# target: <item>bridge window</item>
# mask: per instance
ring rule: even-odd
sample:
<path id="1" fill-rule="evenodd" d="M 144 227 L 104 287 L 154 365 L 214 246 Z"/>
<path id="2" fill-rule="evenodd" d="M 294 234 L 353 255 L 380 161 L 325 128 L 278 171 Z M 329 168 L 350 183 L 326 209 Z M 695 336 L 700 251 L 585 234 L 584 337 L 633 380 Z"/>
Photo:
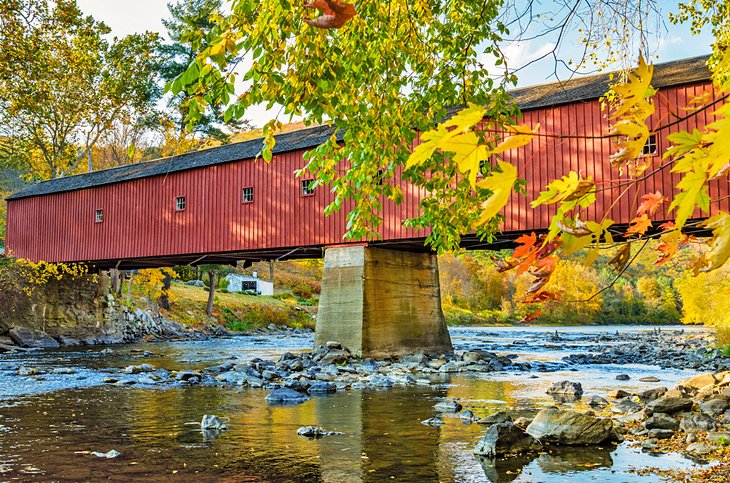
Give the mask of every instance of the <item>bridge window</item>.
<path id="1" fill-rule="evenodd" d="M 186 197 L 182 196 L 176 198 L 176 211 L 184 211 L 186 208 Z"/>
<path id="2" fill-rule="evenodd" d="M 254 201 L 254 188 L 252 187 L 244 187 L 242 190 L 242 203 L 250 203 Z"/>
<path id="3" fill-rule="evenodd" d="M 654 155 L 658 154 L 658 147 L 657 138 L 655 134 L 651 134 L 648 139 L 642 150 L 642 155 Z"/>
<path id="4" fill-rule="evenodd" d="M 103 221 L 103 210 L 101 209 L 97 209 L 95 212 L 95 222 L 98 223 L 102 223 Z"/>
<path id="5" fill-rule="evenodd" d="M 309 196 L 314 194 L 314 180 L 312 179 L 301 180 L 301 195 L 304 196 Z"/>

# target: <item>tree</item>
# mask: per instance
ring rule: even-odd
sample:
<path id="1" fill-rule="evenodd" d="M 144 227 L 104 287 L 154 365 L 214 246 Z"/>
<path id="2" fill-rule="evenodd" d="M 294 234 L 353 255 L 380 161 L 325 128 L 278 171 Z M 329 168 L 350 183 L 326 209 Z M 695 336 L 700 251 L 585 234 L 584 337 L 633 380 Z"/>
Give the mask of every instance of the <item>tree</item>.
<path id="1" fill-rule="evenodd" d="M 474 232 L 488 239 L 498 230 L 501 210 L 513 195 L 522 194 L 524 184 L 516 167 L 501 155 L 534 141 L 539 126 L 518 125 L 518 112 L 506 93 L 506 87 L 516 79 L 512 71 L 499 69 L 505 60 L 499 48 L 515 23 L 506 16 L 519 3 L 454 0 L 359 2 L 357 15 L 333 29 L 318 29 L 302 21 L 309 10 L 276 0 L 240 0 L 233 3 L 231 11 L 217 13 L 213 29 L 192 39 L 200 53 L 192 64 L 169 85 L 173 93 L 188 92 L 189 119 L 198 120 L 209 106 L 226 106 L 226 118 L 240 118 L 247 108 L 258 103 L 281 104 L 284 114 L 303 116 L 306 123 L 331 123 L 336 129 L 329 141 L 307 153 L 307 170 L 333 189 L 336 198 L 326 212 L 339 209 L 347 198 L 356 201 L 348 217 L 349 237 L 375 237 L 383 195 L 398 202 L 402 195 L 397 185 L 373 182 L 383 172 L 387 177 L 404 168 L 406 176 L 429 193 L 421 204 L 421 214 L 406 224 L 432 228 L 427 241 L 437 249 L 455 249 L 462 234 Z M 531 206 L 550 205 L 554 213 L 548 234 L 522 236 L 514 255 L 499 261 L 501 270 L 520 269 L 535 277 L 527 291 L 533 301 L 541 302 L 559 297 L 545 288 L 558 265 L 557 258 L 589 248 L 595 256 L 598 245 L 618 247 L 609 263 L 621 275 L 647 244 L 652 217 L 666 201 L 675 221 L 661 228 L 658 263 L 663 263 L 690 239 L 683 230 L 696 208 L 706 211 L 712 202 L 707 188 L 709 181 L 726 177 L 730 171 L 730 103 L 718 108 L 699 99 L 694 113 L 711 109 L 716 121 L 700 130 L 674 133 L 662 167 L 681 175 L 675 194 L 647 193 L 641 200 L 631 225 L 617 237 L 613 219 L 584 219 L 598 192 L 596 181 L 575 172 L 549 182 Z M 565 8 L 556 15 L 547 15 L 560 44 L 570 26 L 583 23 L 578 36 L 586 47 L 586 56 L 602 66 L 617 59 L 613 52 L 640 52 L 637 68 L 618 76 L 605 98 L 616 142 L 615 151 L 607 161 L 625 184 L 638 189 L 653 171 L 640 153 L 653 131 L 646 122 L 654 110 L 653 68 L 644 61 L 651 52 L 645 25 L 656 8 L 656 2 L 591 0 L 557 4 Z M 710 23 L 716 38 L 710 65 L 718 98 L 730 93 L 730 3 L 692 0 L 681 3 L 670 21 L 692 23 L 693 32 Z M 696 261 L 697 270 L 714 271 L 730 258 L 730 214 L 721 212 L 701 225 L 714 234 L 707 251 Z M 238 79 L 235 69 L 243 56 L 251 56 L 251 67 L 243 74 L 246 90 L 234 99 Z M 262 156 L 270 160 L 277 120 L 266 125 Z M 539 6 L 531 2 L 518 19 L 533 20 Z M 571 137 L 562 133 L 543 132 L 539 135 Z"/>
<path id="2" fill-rule="evenodd" d="M 159 45 L 157 51 L 162 60 L 159 69 L 160 78 L 165 82 L 170 82 L 186 71 L 189 65 L 195 61 L 197 52 L 192 46 L 195 41 L 205 45 L 205 40 L 200 37 L 200 32 L 210 30 L 214 25 L 211 15 L 222 8 L 222 0 L 178 0 L 178 2 L 168 4 L 168 9 L 172 18 L 161 20 L 167 31 L 170 42 Z M 201 114 L 193 129 L 196 134 L 222 141 L 227 140 L 228 136 L 222 129 L 224 123 L 234 129 L 240 129 L 248 126 L 247 120 L 230 120 L 225 123 L 219 107 L 214 105 Z M 188 104 L 191 96 L 183 92 L 180 92 L 170 98 L 168 105 L 174 112 L 173 118 L 179 132 L 184 134 L 189 110 Z"/>
<path id="3" fill-rule="evenodd" d="M 156 80 L 154 47 L 158 34 L 130 35 L 120 39 L 106 40 L 110 30 L 106 25 L 82 14 L 74 0 L 58 0 L 54 2 L 41 2 L 33 0 L 0 0 L 0 124 L 9 132 L 0 141 L 4 145 L 13 144 L 13 166 L 23 171 L 28 178 L 42 179 L 55 178 L 75 173 L 85 164 L 89 152 L 110 129 L 125 116 L 135 118 L 147 115 L 153 111 L 160 92 Z"/>

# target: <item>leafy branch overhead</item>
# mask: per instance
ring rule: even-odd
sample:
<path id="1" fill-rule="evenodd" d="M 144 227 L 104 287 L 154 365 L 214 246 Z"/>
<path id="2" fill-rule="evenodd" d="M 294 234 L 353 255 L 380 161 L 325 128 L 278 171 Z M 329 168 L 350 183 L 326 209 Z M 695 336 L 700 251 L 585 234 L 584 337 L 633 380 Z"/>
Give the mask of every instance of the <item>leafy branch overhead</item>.
<path id="1" fill-rule="evenodd" d="M 525 235 L 514 255 L 500 261 L 500 270 L 517 269 L 534 275 L 528 299 L 536 301 L 560 298 L 547 290 L 549 278 L 562 257 L 587 252 L 586 262 L 596 260 L 600 249 L 613 250 L 609 263 L 621 274 L 651 238 L 659 238 L 657 264 L 665 263 L 684 245 L 701 242 L 686 231 L 699 227 L 715 235 L 697 262 L 697 270 L 713 270 L 726 263 L 728 249 L 726 201 L 709 187 L 730 173 L 730 105 L 721 102 L 730 92 L 730 36 L 730 18 L 715 10 L 695 8 L 697 1 L 689 1 L 671 21 L 689 21 L 697 31 L 709 22 L 718 40 L 710 64 L 715 89 L 668 110 L 677 120 L 660 117 L 656 106 L 666 101 L 653 86 L 654 68 L 640 54 L 636 68 L 619 75 L 603 99 L 611 129 L 606 133 L 549 132 L 555 124 L 546 122 L 547 128 L 523 121 L 507 90 L 517 79 L 502 67 L 506 60 L 500 50 L 508 34 L 502 3 L 471 0 L 394 0 L 387 2 L 359 1 L 356 6 L 334 0 L 316 0 L 300 5 L 274 0 L 234 0 L 229 11 L 216 13 L 212 30 L 192 37 L 200 52 L 188 69 L 169 84 L 173 93 L 185 91 L 190 95 L 190 121 L 195 122 L 210 105 L 225 109 L 226 119 L 241 118 L 249 107 L 259 104 L 278 108 L 282 116 L 301 116 L 306 124 L 331 124 L 335 129 L 329 141 L 307 153 L 305 170 L 331 189 L 333 199 L 327 213 L 349 205 L 348 238 L 377 238 L 381 210 L 388 199 L 396 203 L 404 197 L 400 182 L 387 182 L 388 178 L 407 179 L 424 193 L 418 215 L 404 222 L 408 227 L 429 229 L 428 244 L 441 251 L 458 248 L 463 234 L 474 234 L 490 242 L 500 227 L 500 214 L 515 196 L 527 196 L 532 209 L 551 218 L 547 234 Z M 571 169 L 550 172 L 538 155 L 548 142 L 568 146 Z M 606 170 L 587 169 L 583 151 L 572 146 L 590 143 L 610 145 L 613 152 L 605 155 Z M 280 120 L 274 119 L 265 128 L 261 157 L 270 161 Z M 650 180 L 666 169 L 679 176 L 673 193 L 664 187 L 659 191 Z M 680 130 L 680 121 L 707 112 L 715 121 L 688 132 Z M 525 188 L 526 169 L 549 173 L 544 185 Z M 632 207 L 621 225 L 614 220 L 618 205 Z M 651 141 L 655 135 L 672 144 L 661 154 Z M 248 66 L 240 77 L 236 69 L 244 62 Z M 702 227 L 698 219 L 711 215 Z M 310 19 L 313 8 L 322 14 Z"/>

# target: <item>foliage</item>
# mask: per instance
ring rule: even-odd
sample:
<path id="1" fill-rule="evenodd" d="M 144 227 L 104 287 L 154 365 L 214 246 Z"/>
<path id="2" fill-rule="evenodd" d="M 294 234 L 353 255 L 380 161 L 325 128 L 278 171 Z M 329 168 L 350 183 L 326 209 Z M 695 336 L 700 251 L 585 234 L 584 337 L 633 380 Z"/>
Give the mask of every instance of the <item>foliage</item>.
<path id="1" fill-rule="evenodd" d="M 691 273 L 685 273 L 677 282 L 677 288 L 683 304 L 683 314 L 682 321 L 686 323 L 698 323 L 717 326 L 730 326 L 730 283 L 730 266 L 726 265 L 721 268 L 711 272 L 701 273 L 695 277 Z M 713 296 L 710 294 L 718 294 Z"/>
<path id="2" fill-rule="evenodd" d="M 47 179 L 73 174 L 86 160 L 87 152 L 125 115 L 150 113 L 159 94 L 154 73 L 155 61 L 153 46 L 157 39 L 156 34 L 131 35 L 120 39 L 106 40 L 110 30 L 106 25 L 82 14 L 74 0 L 58 0 L 54 2 L 40 2 L 32 0 L 0 0 L 0 96 L 0 122 L 6 135 L 0 141 L 5 147 L 10 146 L 11 156 L 3 157 L 4 161 L 23 171 L 28 178 Z"/>
<path id="3" fill-rule="evenodd" d="M 188 69 L 168 86 L 174 95 L 184 90 L 191 96 L 187 105 L 192 125 L 209 106 L 227 106 L 225 118 L 241 118 L 248 107 L 261 103 L 282 106 L 283 116 L 302 116 L 307 125 L 330 123 L 339 131 L 327 142 L 309 152 L 307 171 L 332 187 L 335 199 L 326 212 L 339 209 L 350 197 L 356 202 L 347 219 L 350 237 L 375 236 L 383 196 L 398 201 L 403 195 L 397 183 L 372 183 L 380 171 L 389 180 L 405 166 L 410 147 L 420 133 L 432 128 L 432 120 L 446 117 L 450 108 L 468 101 L 486 107 L 487 114 L 506 125 L 513 110 L 504 91 L 504 82 L 514 80 L 498 68 L 488 69 L 477 57 L 485 53 L 503 61 L 497 45 L 508 29 L 499 19 L 499 2 L 487 3 L 471 0 L 370 2 L 358 3 L 358 14 L 335 33 L 303 24 L 306 8 L 286 2 L 241 0 L 232 2 L 230 12 L 219 12 L 215 26 L 208 33 L 187 36 L 200 53 Z M 410 224 L 444 228 L 435 231 L 434 242 L 443 246 L 455 246 L 460 231 L 468 229 L 479 214 L 474 209 L 467 216 L 453 217 L 454 212 L 462 214 L 472 198 L 468 179 L 453 186 L 451 182 L 458 170 L 456 163 L 438 152 L 436 161 L 426 161 L 409 177 L 435 194 L 425 203 L 422 215 Z M 269 161 L 279 120 L 270 121 L 264 128 L 263 158 Z M 251 58 L 251 66 L 239 80 L 233 70 L 243 56 Z M 232 97 L 241 79 L 246 89 L 239 97 Z M 432 173 L 428 180 L 421 173 Z"/>
<path id="4" fill-rule="evenodd" d="M 201 46 L 206 46 L 205 39 L 200 37 L 199 31 L 209 31 L 214 25 L 210 15 L 221 8 L 223 0 L 179 0 L 175 3 L 169 3 L 168 8 L 171 18 L 162 20 L 170 42 L 158 45 L 157 51 L 162 61 L 158 71 L 163 82 L 170 82 L 185 72 L 190 64 L 195 60 L 196 54 L 193 44 L 199 42 Z M 228 141 L 228 136 L 222 129 L 223 125 L 227 125 L 234 130 L 249 126 L 247 121 L 231 120 L 224 122 L 222 113 L 218 106 L 210 106 L 201 115 L 194 128 L 194 133 L 204 138 L 211 138 L 221 141 Z M 168 100 L 168 105 L 174 112 L 174 122 L 177 132 L 184 133 L 186 121 L 189 110 L 188 105 L 192 96 L 180 91 Z"/>
<path id="5" fill-rule="evenodd" d="M 175 277 L 175 271 L 171 268 L 166 267 L 162 268 L 140 269 L 134 277 L 134 283 L 141 287 L 149 302 L 156 300 L 162 295 L 166 295 L 170 301 L 173 301 L 171 290 L 164 290 L 163 287 L 166 276 Z"/>

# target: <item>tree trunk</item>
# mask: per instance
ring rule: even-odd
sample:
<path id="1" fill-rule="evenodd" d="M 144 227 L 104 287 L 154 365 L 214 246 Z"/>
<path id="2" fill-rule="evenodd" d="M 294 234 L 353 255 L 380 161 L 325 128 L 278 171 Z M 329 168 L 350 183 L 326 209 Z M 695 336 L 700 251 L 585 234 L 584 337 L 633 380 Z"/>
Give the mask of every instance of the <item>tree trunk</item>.
<path id="1" fill-rule="evenodd" d="M 158 301 L 159 307 L 165 310 L 170 310 L 169 293 L 171 286 L 171 276 L 169 273 L 165 273 L 165 277 L 163 282 L 163 286 L 160 297 L 159 296 Z"/>
<path id="2" fill-rule="evenodd" d="M 215 290 L 217 284 L 216 269 L 211 269 L 209 272 L 209 293 L 207 305 L 206 314 L 210 317 L 212 317 L 212 311 L 214 298 Z"/>
<path id="3" fill-rule="evenodd" d="M 269 268 L 270 282 L 274 283 L 274 264 L 273 260 L 269 260 Z"/>
<path id="4" fill-rule="evenodd" d="M 127 289 L 127 293 L 126 298 L 127 302 L 131 302 L 132 283 L 133 285 L 134 272 L 130 272 L 130 274 Z"/>

